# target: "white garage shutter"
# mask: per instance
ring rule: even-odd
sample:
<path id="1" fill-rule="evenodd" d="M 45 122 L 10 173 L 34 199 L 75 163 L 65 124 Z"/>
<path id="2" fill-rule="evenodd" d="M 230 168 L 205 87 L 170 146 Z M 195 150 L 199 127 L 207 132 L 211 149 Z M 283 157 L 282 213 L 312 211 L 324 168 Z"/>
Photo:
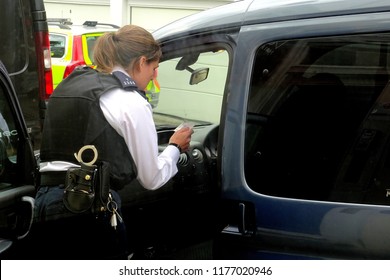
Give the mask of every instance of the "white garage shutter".
<path id="1" fill-rule="evenodd" d="M 156 8 L 144 7 L 130 7 L 130 20 L 132 24 L 140 25 L 149 31 L 153 31 L 175 20 L 189 15 L 195 13 L 199 12 L 201 10 L 189 9 Z"/>

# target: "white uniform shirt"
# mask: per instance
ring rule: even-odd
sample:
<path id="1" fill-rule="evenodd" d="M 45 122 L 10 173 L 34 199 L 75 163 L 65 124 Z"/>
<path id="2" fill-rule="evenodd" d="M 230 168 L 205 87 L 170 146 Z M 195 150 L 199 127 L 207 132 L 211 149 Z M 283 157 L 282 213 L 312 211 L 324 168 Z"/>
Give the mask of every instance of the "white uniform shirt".
<path id="1" fill-rule="evenodd" d="M 100 99 L 100 105 L 105 117 L 109 123 L 124 139 L 135 162 L 138 174 L 138 180 L 144 188 L 152 190 L 158 189 L 177 173 L 177 164 L 180 154 L 178 149 L 173 146 L 167 146 L 163 152 L 159 154 L 158 147 L 158 141 L 154 121 L 152 117 L 152 107 L 137 91 L 126 91 L 120 88 L 116 88 L 103 94 Z M 63 162 L 53 162 L 49 163 L 42 163 L 40 167 L 41 172 L 67 169 Z M 123 69 L 115 68 L 114 71 L 121 71 L 125 73 Z"/>

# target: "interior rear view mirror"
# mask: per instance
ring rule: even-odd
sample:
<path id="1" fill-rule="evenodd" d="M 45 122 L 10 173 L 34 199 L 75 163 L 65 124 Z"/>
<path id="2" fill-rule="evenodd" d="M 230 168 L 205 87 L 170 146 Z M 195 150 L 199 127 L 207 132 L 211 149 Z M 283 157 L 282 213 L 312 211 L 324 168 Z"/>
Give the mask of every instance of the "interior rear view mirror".
<path id="1" fill-rule="evenodd" d="M 198 68 L 200 69 L 193 70 L 191 74 L 190 81 L 190 85 L 194 85 L 199 83 L 207 79 L 209 71 L 209 68 Z"/>

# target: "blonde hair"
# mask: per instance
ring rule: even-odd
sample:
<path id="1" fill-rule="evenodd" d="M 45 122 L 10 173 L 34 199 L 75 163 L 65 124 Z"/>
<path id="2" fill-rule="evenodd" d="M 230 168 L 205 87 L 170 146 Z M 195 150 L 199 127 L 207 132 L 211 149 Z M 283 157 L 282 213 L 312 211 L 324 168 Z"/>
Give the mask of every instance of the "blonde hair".
<path id="1" fill-rule="evenodd" d="M 133 25 L 126 25 L 115 32 L 109 32 L 104 34 L 98 39 L 94 48 L 94 63 L 98 71 L 109 73 L 111 73 L 114 66 L 117 65 L 121 66 L 126 70 L 134 70 L 135 66 L 142 56 L 146 57 L 148 63 L 154 61 L 158 61 L 161 56 L 161 50 L 159 45 L 150 32 L 139 26 Z"/>

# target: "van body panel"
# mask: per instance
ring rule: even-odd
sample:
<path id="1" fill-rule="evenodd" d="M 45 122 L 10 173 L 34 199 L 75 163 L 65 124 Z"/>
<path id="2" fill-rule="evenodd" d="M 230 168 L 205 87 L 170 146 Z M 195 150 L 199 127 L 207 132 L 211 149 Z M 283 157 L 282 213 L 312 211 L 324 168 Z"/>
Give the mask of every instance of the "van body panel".
<path id="1" fill-rule="evenodd" d="M 45 100 L 42 100 L 41 94 L 40 83 L 44 86 L 43 73 L 39 73 L 43 67 L 43 61 L 38 61 L 38 54 L 40 58 L 41 56 L 35 46 L 36 37 L 42 32 L 47 32 L 48 30 L 46 19 L 46 14 L 42 0 L 25 0 L 21 1 L 7 0 L 1 0 L 2 7 L 7 7 L 0 10 L 0 19 L 2 30 L 0 33 L 1 42 L 3 42 L 0 47 L 0 60 L 2 60 L 10 75 L 12 80 L 22 108 L 25 120 L 34 142 L 34 148 L 38 151 L 40 144 L 40 136 L 45 106 Z"/>
<path id="2" fill-rule="evenodd" d="M 250 1 L 240 1 L 221 6 L 188 16 L 173 22 L 153 32 L 154 37 L 158 40 L 160 38 L 164 38 L 164 41 L 169 38 L 174 38 L 183 34 L 192 34 L 206 32 L 210 30 L 214 30 L 234 28 L 240 27 L 247 9 L 252 0 Z"/>
<path id="3" fill-rule="evenodd" d="M 307 1 L 303 0 L 283 1 L 277 1 L 268 0 L 264 1 L 253 1 L 250 6 L 244 20 L 243 25 L 248 25 L 257 23 L 278 22 L 300 19 L 316 18 L 332 16 L 333 18 L 335 16 L 373 13 L 389 11 L 389 3 L 384 0 L 370 2 L 365 0 L 359 0 L 354 2 L 354 5 L 350 5 L 350 1 L 341 0 L 329 1 Z"/>

